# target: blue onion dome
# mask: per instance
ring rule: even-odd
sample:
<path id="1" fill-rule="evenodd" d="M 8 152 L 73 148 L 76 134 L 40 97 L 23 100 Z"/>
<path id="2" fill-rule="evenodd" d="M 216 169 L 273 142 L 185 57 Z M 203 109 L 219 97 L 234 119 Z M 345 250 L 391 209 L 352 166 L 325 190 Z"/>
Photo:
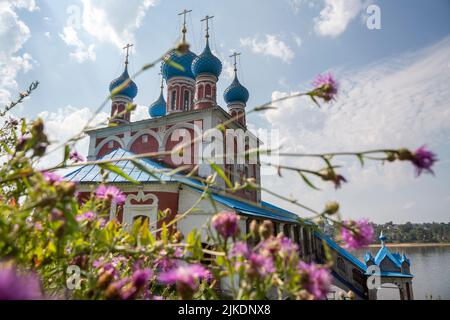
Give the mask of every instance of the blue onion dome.
<path id="1" fill-rule="evenodd" d="M 163 62 L 161 67 L 161 71 L 165 80 L 167 81 L 176 76 L 183 77 L 187 77 L 195 80 L 194 74 L 192 72 L 192 63 L 197 56 L 197 55 L 189 50 L 185 53 L 179 53 L 174 49 L 168 53 Z M 167 61 L 170 61 L 182 66 L 183 70 L 172 65 Z"/>
<path id="2" fill-rule="evenodd" d="M 192 71 L 195 77 L 203 73 L 208 74 L 212 74 L 218 78 L 220 76 L 222 69 L 222 64 L 220 60 L 212 53 L 209 46 L 209 42 L 207 40 L 206 46 L 204 50 L 193 62 L 192 67 Z"/>
<path id="3" fill-rule="evenodd" d="M 227 104 L 229 104 L 233 102 L 240 102 L 246 104 L 249 98 L 249 93 L 247 89 L 240 83 L 237 77 L 237 75 L 236 74 L 234 80 L 229 87 L 225 89 L 224 94 L 224 99 Z"/>
<path id="4" fill-rule="evenodd" d="M 161 117 L 166 115 L 166 102 L 163 95 L 163 94 L 162 90 L 161 93 L 158 99 L 154 103 L 150 105 L 149 110 L 149 114 L 152 118 Z"/>
<path id="5" fill-rule="evenodd" d="M 115 95 L 122 95 L 127 97 L 131 99 L 133 99 L 137 96 L 138 90 L 138 88 L 136 84 L 131 80 L 130 80 L 126 86 L 122 88 L 119 92 L 115 93 Z M 127 67 L 125 67 L 124 71 L 121 75 L 121 76 L 114 80 L 110 83 L 109 89 L 111 93 L 116 88 L 120 86 L 130 79 L 130 77 L 128 73 Z"/>

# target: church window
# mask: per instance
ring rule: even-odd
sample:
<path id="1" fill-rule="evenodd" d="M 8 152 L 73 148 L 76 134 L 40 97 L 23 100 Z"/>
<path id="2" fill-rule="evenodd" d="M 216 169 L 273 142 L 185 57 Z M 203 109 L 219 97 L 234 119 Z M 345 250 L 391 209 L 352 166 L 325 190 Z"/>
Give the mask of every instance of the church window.
<path id="1" fill-rule="evenodd" d="M 188 111 L 190 106 L 190 92 L 187 90 L 184 91 L 184 96 L 183 107 L 184 111 Z"/>
<path id="2" fill-rule="evenodd" d="M 198 94 L 197 99 L 199 100 L 203 99 L 204 95 L 204 86 L 202 85 L 200 85 L 198 89 Z"/>
<path id="3" fill-rule="evenodd" d="M 337 262 L 337 268 L 341 271 L 345 273 L 346 272 L 345 268 L 345 264 L 344 260 L 340 257 L 338 257 Z"/>
<path id="4" fill-rule="evenodd" d="M 177 94 L 176 90 L 173 90 L 171 94 L 170 105 L 171 106 L 171 110 L 175 110 L 176 108 L 176 92 Z"/>
<path id="5" fill-rule="evenodd" d="M 211 96 L 211 85 L 209 84 L 208 83 L 205 87 L 205 96 L 210 98 Z"/>
<path id="6" fill-rule="evenodd" d="M 143 135 L 142 138 L 142 143 L 147 143 L 148 141 L 148 135 Z"/>
<path id="7" fill-rule="evenodd" d="M 114 141 L 109 141 L 108 144 L 108 148 L 110 148 L 110 149 L 114 147 Z"/>

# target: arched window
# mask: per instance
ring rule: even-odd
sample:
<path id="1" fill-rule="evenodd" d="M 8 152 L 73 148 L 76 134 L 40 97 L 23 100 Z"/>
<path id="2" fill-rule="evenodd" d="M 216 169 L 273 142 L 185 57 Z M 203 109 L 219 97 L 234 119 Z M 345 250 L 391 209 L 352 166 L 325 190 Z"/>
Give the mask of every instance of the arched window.
<path id="1" fill-rule="evenodd" d="M 171 93 L 170 106 L 171 110 L 175 110 L 176 108 L 176 92 L 177 94 L 176 90 L 173 90 Z"/>
<path id="2" fill-rule="evenodd" d="M 203 99 L 204 95 L 204 87 L 203 85 L 199 85 L 197 95 L 197 99 L 199 100 Z"/>
<path id="3" fill-rule="evenodd" d="M 190 92 L 187 90 L 184 91 L 183 109 L 184 111 L 188 111 L 190 107 Z"/>
<path id="4" fill-rule="evenodd" d="M 206 84 L 205 89 L 205 95 L 208 99 L 208 96 L 210 99 L 211 95 L 211 86 L 210 84 Z"/>
<path id="5" fill-rule="evenodd" d="M 345 267 L 345 263 L 343 259 L 340 257 L 338 257 L 337 260 L 337 268 L 341 271 L 345 273 L 346 271 Z"/>

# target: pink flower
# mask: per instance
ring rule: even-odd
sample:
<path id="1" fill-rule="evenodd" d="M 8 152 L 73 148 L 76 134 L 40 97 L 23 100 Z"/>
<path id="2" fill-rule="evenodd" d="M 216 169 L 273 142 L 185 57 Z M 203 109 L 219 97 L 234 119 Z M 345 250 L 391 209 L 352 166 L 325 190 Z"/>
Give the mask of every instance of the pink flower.
<path id="1" fill-rule="evenodd" d="M 134 272 L 132 276 L 132 281 L 135 288 L 139 289 L 144 287 L 153 275 L 153 272 L 149 269 L 139 269 Z"/>
<path id="2" fill-rule="evenodd" d="M 262 255 L 257 253 L 252 253 L 249 258 L 246 267 L 246 271 L 250 277 L 263 277 L 275 272 L 275 269 L 272 258 L 267 256 Z"/>
<path id="3" fill-rule="evenodd" d="M 198 286 L 198 281 L 202 279 L 209 279 L 211 275 L 209 271 L 201 265 L 197 264 L 192 264 L 190 265 L 181 265 L 171 270 L 164 272 L 159 275 L 159 281 L 164 284 L 176 284 L 179 293 L 183 299 L 189 299 Z"/>
<path id="4" fill-rule="evenodd" d="M 366 246 L 370 244 L 374 241 L 374 230 L 371 224 L 365 219 L 357 221 L 344 221 L 341 230 L 341 237 L 344 242 L 347 249 L 359 249 Z"/>
<path id="5" fill-rule="evenodd" d="M 89 211 L 77 216 L 76 219 L 79 222 L 87 221 L 91 222 L 95 219 L 96 215 L 94 212 Z"/>
<path id="6" fill-rule="evenodd" d="M 84 162 L 85 160 L 85 158 L 78 153 L 78 152 L 74 150 L 74 151 L 71 152 L 69 158 L 75 162 L 75 163 L 80 162 Z"/>
<path id="7" fill-rule="evenodd" d="M 413 157 L 411 160 L 415 167 L 417 176 L 420 176 L 423 171 L 425 171 L 431 174 L 434 174 L 433 170 L 431 169 L 434 164 L 437 160 L 436 154 L 426 149 L 426 146 L 422 146 L 414 152 Z"/>
<path id="8" fill-rule="evenodd" d="M 0 265 L 0 300 L 36 300 L 43 299 L 43 297 L 40 284 L 36 276 L 32 274 L 18 274 L 18 273 L 15 267 L 5 267 Z"/>
<path id="9" fill-rule="evenodd" d="M 44 179 L 51 184 L 54 184 L 52 183 L 63 181 L 63 178 L 55 173 L 48 171 L 44 172 L 43 173 Z"/>
<path id="10" fill-rule="evenodd" d="M 308 291 L 314 298 L 318 300 L 322 300 L 326 298 L 326 296 L 330 289 L 331 283 L 331 276 L 329 272 L 326 268 L 320 266 L 313 263 L 309 264 L 305 263 L 301 261 L 298 266 L 301 278 L 300 282 L 303 289 Z"/>
<path id="11" fill-rule="evenodd" d="M 322 98 L 326 103 L 334 99 L 338 92 L 338 86 L 332 74 L 328 73 L 323 75 L 318 75 L 313 82 L 315 89 L 311 92 L 312 96 L 316 96 Z"/>
<path id="12" fill-rule="evenodd" d="M 239 232 L 238 221 L 238 216 L 233 212 L 224 211 L 215 215 L 212 219 L 212 225 L 216 230 L 224 239 L 228 239 L 229 237 L 233 237 L 237 236 Z"/>
<path id="13" fill-rule="evenodd" d="M 230 251 L 230 257 L 248 257 L 250 252 L 250 250 L 247 244 L 248 243 L 242 242 L 244 241 L 234 242 L 232 249 Z"/>
<path id="14" fill-rule="evenodd" d="M 124 194 L 117 188 L 113 186 L 110 186 L 100 185 L 97 189 L 95 193 L 96 197 L 100 199 L 109 200 L 119 205 L 123 204 L 125 202 L 126 198 L 125 194 Z"/>

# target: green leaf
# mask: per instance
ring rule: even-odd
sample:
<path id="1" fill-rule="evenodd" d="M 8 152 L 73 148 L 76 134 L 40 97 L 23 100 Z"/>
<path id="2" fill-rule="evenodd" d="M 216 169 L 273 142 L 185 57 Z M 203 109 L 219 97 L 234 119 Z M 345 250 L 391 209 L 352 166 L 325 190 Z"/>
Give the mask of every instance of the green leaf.
<path id="1" fill-rule="evenodd" d="M 364 159 L 362 154 L 358 154 L 356 155 L 360 162 L 362 167 L 364 167 Z"/>
<path id="2" fill-rule="evenodd" d="M 166 182 L 164 181 L 153 172 L 147 167 L 141 164 L 140 162 L 135 159 L 131 159 L 130 161 L 139 169 L 150 175 L 152 177 L 159 181 L 160 183 L 165 184 Z"/>
<path id="3" fill-rule="evenodd" d="M 166 62 L 165 63 L 183 72 L 185 71 L 185 68 L 181 65 L 173 61 L 173 60 L 168 59 L 164 61 Z"/>
<path id="4" fill-rule="evenodd" d="M 121 169 L 114 165 L 110 163 L 99 163 L 98 165 L 103 169 L 117 174 L 122 177 L 135 184 L 139 184 L 139 182 L 130 177 L 128 174 L 124 173 Z"/>
<path id="5" fill-rule="evenodd" d="M 13 152 L 7 145 L 4 141 L 0 141 L 0 143 L 2 147 L 8 154 L 13 155 Z"/>
<path id="6" fill-rule="evenodd" d="M 214 163 L 210 161 L 210 165 L 213 170 L 216 171 L 219 176 L 224 180 L 227 186 L 231 189 L 234 187 L 231 182 L 226 175 L 222 169 L 220 168 Z"/>
<path id="7" fill-rule="evenodd" d="M 70 148 L 67 144 L 64 149 L 64 157 L 63 161 L 65 164 L 68 159 L 69 159 L 70 155 Z"/>
<path id="8" fill-rule="evenodd" d="M 298 171 L 299 175 L 301 176 L 303 180 L 307 185 L 313 189 L 320 191 L 322 189 L 317 188 L 301 171 Z"/>

